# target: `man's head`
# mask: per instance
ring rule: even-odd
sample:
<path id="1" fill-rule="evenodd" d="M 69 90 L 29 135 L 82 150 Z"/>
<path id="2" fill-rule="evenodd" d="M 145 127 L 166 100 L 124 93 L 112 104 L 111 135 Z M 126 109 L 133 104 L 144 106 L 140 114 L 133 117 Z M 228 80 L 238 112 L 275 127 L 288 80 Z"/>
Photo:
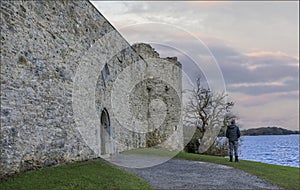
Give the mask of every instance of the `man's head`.
<path id="1" fill-rule="evenodd" d="M 235 120 L 233 120 L 235 119 L 231 120 L 231 124 L 234 125 L 235 124 Z"/>

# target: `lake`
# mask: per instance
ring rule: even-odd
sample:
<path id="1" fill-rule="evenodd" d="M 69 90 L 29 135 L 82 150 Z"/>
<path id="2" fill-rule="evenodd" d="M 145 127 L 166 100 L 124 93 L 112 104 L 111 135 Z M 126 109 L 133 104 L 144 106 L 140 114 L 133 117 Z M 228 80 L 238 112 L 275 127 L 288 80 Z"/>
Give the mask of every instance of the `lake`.
<path id="1" fill-rule="evenodd" d="M 270 164 L 274 164 L 286 166 L 299 167 L 299 135 L 270 135 L 266 136 L 243 136 L 241 139 L 241 145 L 239 151 L 240 159 L 244 160 L 248 160 L 261 162 Z"/>

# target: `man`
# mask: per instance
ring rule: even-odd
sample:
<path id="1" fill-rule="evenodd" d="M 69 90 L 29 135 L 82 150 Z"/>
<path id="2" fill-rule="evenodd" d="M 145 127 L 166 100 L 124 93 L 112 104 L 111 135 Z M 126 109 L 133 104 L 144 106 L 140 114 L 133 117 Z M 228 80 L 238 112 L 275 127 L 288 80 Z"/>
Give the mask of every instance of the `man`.
<path id="1" fill-rule="evenodd" d="M 232 162 L 233 158 L 233 150 L 234 152 L 235 158 L 235 162 L 238 162 L 238 140 L 240 136 L 240 131 L 238 126 L 236 125 L 235 124 L 235 120 L 232 120 L 231 123 L 231 125 L 227 126 L 226 135 L 226 136 L 229 140 L 229 146 L 230 160 L 228 161 Z"/>

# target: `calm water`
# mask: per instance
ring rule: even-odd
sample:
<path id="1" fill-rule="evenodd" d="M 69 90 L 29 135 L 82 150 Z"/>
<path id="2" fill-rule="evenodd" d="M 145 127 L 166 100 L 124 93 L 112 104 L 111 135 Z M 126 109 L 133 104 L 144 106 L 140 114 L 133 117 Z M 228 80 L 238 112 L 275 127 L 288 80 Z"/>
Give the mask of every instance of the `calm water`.
<path id="1" fill-rule="evenodd" d="M 272 135 L 268 136 L 243 136 L 241 142 L 240 151 L 239 149 L 240 158 L 244 160 L 249 160 L 261 162 L 265 163 L 281 165 L 288 166 L 299 167 L 299 135 Z"/>

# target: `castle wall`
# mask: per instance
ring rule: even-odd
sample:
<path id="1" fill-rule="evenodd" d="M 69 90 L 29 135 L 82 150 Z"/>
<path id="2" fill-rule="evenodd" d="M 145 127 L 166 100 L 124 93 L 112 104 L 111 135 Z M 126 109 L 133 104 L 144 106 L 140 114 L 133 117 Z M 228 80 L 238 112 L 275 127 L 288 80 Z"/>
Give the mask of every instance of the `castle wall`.
<path id="1" fill-rule="evenodd" d="M 72 106 L 73 91 L 75 75 L 79 65 L 83 63 L 82 57 L 91 50 L 97 41 L 109 33 L 116 30 L 110 24 L 88 1 L 1 1 L 1 139 L 0 143 L 1 151 L 1 176 L 17 172 L 73 161 L 82 160 L 97 157 L 97 153 L 84 140 L 81 133 L 76 129 L 76 123 Z M 129 46 L 123 38 L 117 34 L 98 50 L 94 48 L 94 57 L 88 57 L 88 61 L 96 61 L 101 58 L 99 51 L 112 51 L 116 43 Z M 126 52 L 126 59 L 133 57 L 139 58 L 133 50 L 129 48 Z M 124 65 L 116 67 L 112 73 L 116 74 L 129 63 L 124 63 Z M 94 136 L 96 131 L 90 131 Z"/>
<path id="2" fill-rule="evenodd" d="M 178 103 L 181 99 L 181 74 L 179 63 L 170 64 L 161 58 L 158 62 L 148 62 L 143 59 L 93 6 L 88 1 L 1 1 L 1 118 L 0 143 L 1 151 L 0 160 L 1 176 L 10 175 L 14 173 L 75 161 L 85 160 L 134 148 L 147 147 L 147 135 L 146 131 L 158 125 L 164 110 L 169 109 L 167 119 L 162 120 L 163 124 L 159 138 L 164 141 L 168 137 L 169 141 L 162 143 L 162 147 L 175 149 L 181 146 L 181 121 L 174 117 L 179 112 Z M 150 105 L 159 108 L 157 112 L 153 111 L 152 116 L 139 119 L 139 115 L 133 115 L 139 112 L 149 114 L 149 98 L 157 99 Z M 145 79 L 156 72 L 155 67 L 161 68 L 161 79 L 150 81 Z M 148 87 L 154 85 L 159 93 L 143 94 Z M 109 116 L 109 122 L 100 119 L 105 110 Z M 166 86 L 171 90 L 165 95 L 166 83 L 172 82 Z M 151 118 L 159 118 L 151 121 Z"/>

